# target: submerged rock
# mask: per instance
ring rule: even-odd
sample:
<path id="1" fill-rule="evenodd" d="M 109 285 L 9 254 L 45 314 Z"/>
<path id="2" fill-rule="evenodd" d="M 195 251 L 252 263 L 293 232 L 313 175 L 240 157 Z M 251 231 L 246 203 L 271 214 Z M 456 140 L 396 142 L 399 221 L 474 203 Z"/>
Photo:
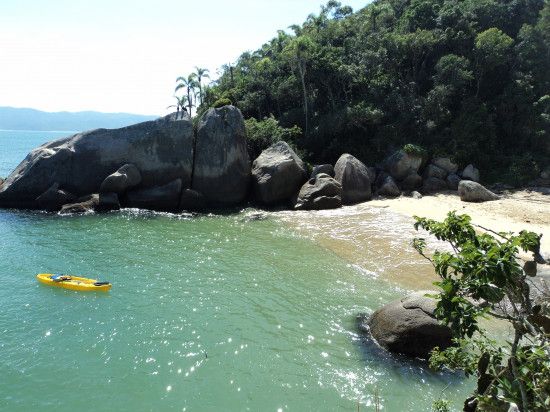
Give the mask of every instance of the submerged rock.
<path id="1" fill-rule="evenodd" d="M 294 208 L 296 209 L 317 210 L 338 208 L 342 206 L 342 187 L 340 183 L 327 174 L 321 173 L 304 184 L 301 189 L 297 197 Z"/>
<path id="2" fill-rule="evenodd" d="M 56 183 L 64 190 L 77 196 L 81 196 L 99 192 L 100 187 L 105 178 L 124 165 L 131 163 L 141 171 L 142 187 L 161 185 L 179 178 L 184 186 L 190 186 L 193 160 L 193 134 L 191 120 L 187 118 L 176 121 L 172 115 L 154 121 L 150 121 L 119 129 L 99 129 L 81 133 L 62 139 L 47 143 L 31 151 L 27 156 L 10 175 L 0 190 L 0 207 L 33 208 L 41 208 L 36 199 Z"/>
<path id="3" fill-rule="evenodd" d="M 267 205 L 273 205 L 288 202 L 295 196 L 307 178 L 307 174 L 304 162 L 298 156 L 286 142 L 280 141 L 271 146 L 262 152 L 258 158 L 253 162 L 252 169 L 252 175 L 254 191 L 256 199 L 260 202 Z"/>
<path id="4" fill-rule="evenodd" d="M 359 325 L 361 331 L 370 333 L 373 338 L 383 347 L 389 351 L 415 357 L 428 358 L 432 350 L 436 347 L 444 349 L 452 345 L 452 336 L 450 328 L 442 324 L 435 318 L 434 313 L 436 306 L 436 300 L 425 296 L 425 292 L 418 292 L 391 303 L 374 312 L 370 318 Z"/>
<path id="5" fill-rule="evenodd" d="M 343 154 L 338 160 L 335 166 L 335 178 L 342 186 L 343 193 L 342 196 L 342 200 L 344 204 L 349 204 L 358 203 L 370 199 L 372 194 L 371 189 L 371 183 L 369 170 L 367 168 L 363 163 L 350 154 Z"/>
<path id="6" fill-rule="evenodd" d="M 209 204 L 218 205 L 234 205 L 242 202 L 247 197 L 250 181 L 251 170 L 246 141 L 245 124 L 240 110 L 233 106 L 226 106 L 219 108 L 213 108 L 204 114 L 199 123 L 198 128 L 195 149 L 195 159 L 192 189 L 201 193 Z M 183 187 L 189 187 L 183 181 Z"/>
<path id="7" fill-rule="evenodd" d="M 458 193 L 462 201 L 469 202 L 480 202 L 491 201 L 500 199 L 500 197 L 486 188 L 480 184 L 475 182 L 466 180 L 462 180 L 458 186 Z"/>

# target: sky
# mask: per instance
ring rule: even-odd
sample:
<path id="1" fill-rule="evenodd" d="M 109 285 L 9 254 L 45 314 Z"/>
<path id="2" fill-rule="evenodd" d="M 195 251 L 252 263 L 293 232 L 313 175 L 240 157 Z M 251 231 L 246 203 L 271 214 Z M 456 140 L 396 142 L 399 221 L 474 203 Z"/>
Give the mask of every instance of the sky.
<path id="1" fill-rule="evenodd" d="M 209 68 L 212 79 L 223 64 L 234 62 L 242 52 L 256 49 L 276 35 L 276 31 L 303 22 L 310 13 L 318 13 L 324 0 L 210 0 L 206 1 L 170 0 L 0 0 L 0 106 L 29 107 L 46 111 L 74 111 L 91 110 L 107 112 L 123 112 L 153 115 L 162 115 L 168 112 L 166 107 L 174 103 L 173 91 L 176 77 L 190 73 L 196 66 Z M 356 11 L 365 6 L 369 0 L 341 0 L 342 4 L 351 6 Z"/>

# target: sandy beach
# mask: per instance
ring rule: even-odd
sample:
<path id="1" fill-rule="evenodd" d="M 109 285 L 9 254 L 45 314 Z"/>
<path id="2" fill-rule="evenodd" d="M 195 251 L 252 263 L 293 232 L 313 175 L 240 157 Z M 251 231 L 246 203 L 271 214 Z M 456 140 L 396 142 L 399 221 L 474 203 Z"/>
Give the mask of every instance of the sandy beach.
<path id="1" fill-rule="evenodd" d="M 455 193 L 440 194 L 416 199 L 409 197 L 401 197 L 394 199 L 378 199 L 340 209 L 319 211 L 287 211 L 274 213 L 280 218 L 296 230 L 299 235 L 308 237 L 329 251 L 339 256 L 364 273 L 366 278 L 375 277 L 387 280 L 395 286 L 409 290 L 431 289 L 437 278 L 431 265 L 416 253 L 411 244 L 414 237 L 426 237 L 427 233 L 414 231 L 414 215 L 443 221 L 449 211 L 454 211 L 470 215 L 474 224 L 499 232 L 529 230 L 543 235 L 541 242 L 541 252 L 546 258 L 550 258 L 550 196 L 525 190 L 504 194 L 500 200 L 483 203 L 463 203 Z M 445 244 L 433 238 L 428 238 L 428 247 L 432 250 L 446 248 Z M 550 265 L 539 265 L 539 274 L 550 278 Z M 526 253 L 522 258 L 530 258 Z"/>
<path id="2" fill-rule="evenodd" d="M 439 220 L 443 220 L 450 211 L 454 211 L 471 216 L 473 223 L 498 232 L 518 232 L 522 230 L 527 230 L 543 235 L 541 242 L 541 251 L 543 256 L 550 257 L 550 195 L 545 195 L 535 191 L 521 190 L 521 191 L 503 193 L 500 200 L 481 203 L 474 203 L 462 202 L 456 194 L 450 193 L 424 197 L 420 199 L 415 199 L 407 197 L 402 197 L 395 199 L 379 199 L 371 201 L 370 205 L 377 207 L 387 207 L 396 212 L 409 217 L 418 216 Z"/>

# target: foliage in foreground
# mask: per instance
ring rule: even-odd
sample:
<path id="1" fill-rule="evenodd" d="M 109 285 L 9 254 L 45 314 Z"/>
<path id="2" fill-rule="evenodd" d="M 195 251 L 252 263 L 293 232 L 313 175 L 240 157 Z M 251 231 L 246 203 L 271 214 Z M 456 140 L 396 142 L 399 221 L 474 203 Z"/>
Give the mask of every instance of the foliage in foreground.
<path id="1" fill-rule="evenodd" d="M 446 252 L 436 251 L 431 257 L 426 254 L 426 241 L 421 238 L 414 239 L 414 248 L 432 263 L 441 280 L 435 284 L 440 288 L 435 316 L 451 327 L 456 345 L 444 351 L 434 350 L 430 360 L 431 366 L 462 370 L 468 375 L 476 375 L 478 380 L 476 393 L 465 402 L 464 411 L 500 411 L 508 403 L 515 403 L 521 411 L 541 412 L 550 410 L 550 307 L 547 295 L 534 300 L 531 289 L 538 286 L 531 280 L 536 274 L 536 261 L 542 259 L 539 253 L 540 239 L 535 233 L 523 231 L 516 235 L 509 233 L 477 234 L 469 216 L 452 213 L 442 222 L 416 217 L 415 229 L 423 228 L 437 238 L 448 243 L 451 251 Z M 503 343 L 491 340 L 479 323 L 480 318 L 498 319 L 508 323 L 513 331 L 511 341 Z M 520 250 L 532 253 L 535 259 L 521 266 L 518 255 Z"/>

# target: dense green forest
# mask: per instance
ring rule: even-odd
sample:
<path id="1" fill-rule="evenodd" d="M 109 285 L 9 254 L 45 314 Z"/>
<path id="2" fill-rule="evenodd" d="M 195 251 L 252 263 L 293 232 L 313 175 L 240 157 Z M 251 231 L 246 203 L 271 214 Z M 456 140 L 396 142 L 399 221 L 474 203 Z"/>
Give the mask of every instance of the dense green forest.
<path id="1" fill-rule="evenodd" d="M 304 23 L 279 31 L 275 37 L 256 51 L 243 53 L 236 63 L 224 66 L 220 77 L 203 90 L 199 114 L 209 107 L 231 102 L 240 108 L 248 122 L 253 155 L 275 139 L 287 137 L 310 162 L 334 162 L 342 152 L 349 152 L 372 166 L 392 151 L 408 143 L 419 145 L 435 155 L 449 155 L 462 164 L 474 162 L 481 170 L 485 180 L 527 180 L 535 176 L 540 169 L 547 166 L 550 153 L 550 0 L 378 0 L 356 12 L 336 1 L 329 1 L 317 15 L 311 14 Z"/>

